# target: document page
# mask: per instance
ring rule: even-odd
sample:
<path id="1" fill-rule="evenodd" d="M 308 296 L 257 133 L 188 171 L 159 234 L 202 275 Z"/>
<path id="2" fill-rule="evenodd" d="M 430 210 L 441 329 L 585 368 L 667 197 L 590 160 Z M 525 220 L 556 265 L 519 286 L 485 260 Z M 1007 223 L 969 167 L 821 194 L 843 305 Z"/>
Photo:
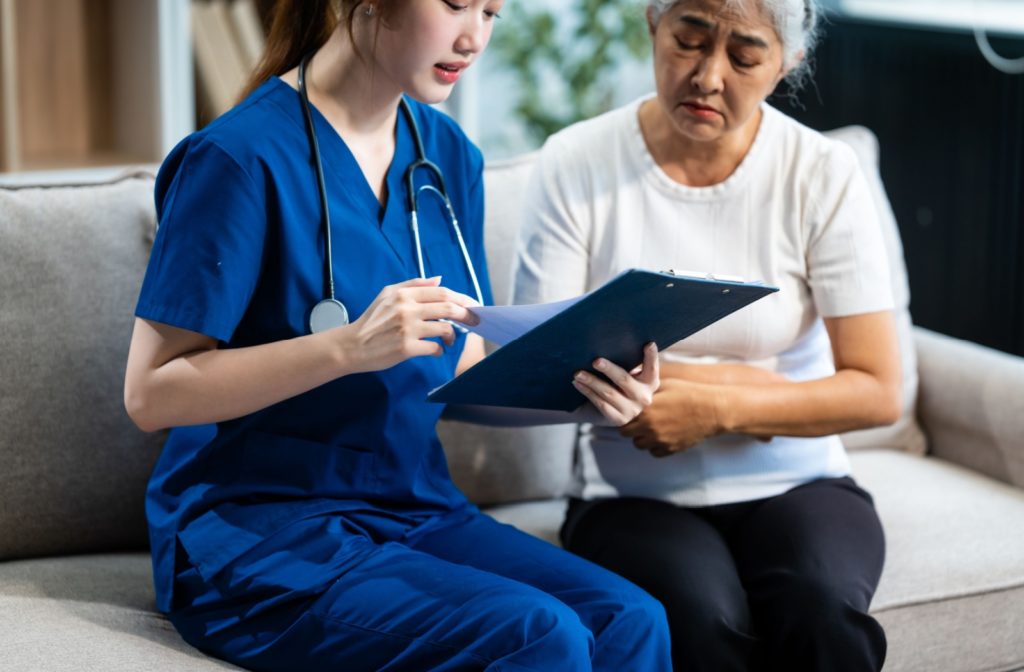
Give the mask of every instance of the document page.
<path id="1" fill-rule="evenodd" d="M 477 326 L 464 325 L 467 329 L 498 345 L 504 345 L 581 300 L 583 296 L 554 303 L 525 305 L 501 306 L 478 306 L 469 309 L 481 320 Z"/>

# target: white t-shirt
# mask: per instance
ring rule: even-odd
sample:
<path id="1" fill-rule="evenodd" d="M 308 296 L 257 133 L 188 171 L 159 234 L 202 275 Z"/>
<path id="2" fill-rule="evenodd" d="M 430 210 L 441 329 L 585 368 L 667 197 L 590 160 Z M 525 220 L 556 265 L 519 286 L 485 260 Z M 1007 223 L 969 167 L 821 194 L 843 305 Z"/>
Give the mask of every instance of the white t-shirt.
<path id="1" fill-rule="evenodd" d="M 574 125 L 551 137 L 542 151 L 529 190 L 514 272 L 514 303 L 526 304 L 562 300 L 591 290 L 628 268 L 701 272 L 763 281 L 781 289 L 662 352 L 663 361 L 747 364 L 780 373 L 795 381 L 823 378 L 835 373 L 829 339 L 821 319 L 886 310 L 893 307 L 885 248 L 870 194 L 853 150 L 806 127 L 765 104 L 761 125 L 748 155 L 728 180 L 709 187 L 688 187 L 671 180 L 649 154 L 639 126 L 638 111 L 645 98 L 597 118 Z M 719 435 L 671 457 L 659 459 L 636 449 L 614 429 L 584 426 L 578 447 L 573 494 L 580 497 L 633 496 L 656 498 L 686 506 L 714 505 L 773 496 L 812 479 L 848 475 L 849 463 L 839 437 L 803 438 L 777 437 L 767 443 L 742 435 Z"/>

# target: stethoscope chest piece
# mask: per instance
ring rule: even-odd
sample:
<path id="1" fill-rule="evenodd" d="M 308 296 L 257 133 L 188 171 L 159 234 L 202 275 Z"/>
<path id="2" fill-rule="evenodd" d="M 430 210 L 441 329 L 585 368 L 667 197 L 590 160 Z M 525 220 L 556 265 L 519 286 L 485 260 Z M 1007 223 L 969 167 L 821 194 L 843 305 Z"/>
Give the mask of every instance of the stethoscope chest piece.
<path id="1" fill-rule="evenodd" d="M 347 325 L 349 321 L 348 311 L 343 304 L 335 299 L 324 299 L 316 304 L 313 308 L 309 319 L 310 329 L 312 333 L 318 333 L 339 327 Z"/>

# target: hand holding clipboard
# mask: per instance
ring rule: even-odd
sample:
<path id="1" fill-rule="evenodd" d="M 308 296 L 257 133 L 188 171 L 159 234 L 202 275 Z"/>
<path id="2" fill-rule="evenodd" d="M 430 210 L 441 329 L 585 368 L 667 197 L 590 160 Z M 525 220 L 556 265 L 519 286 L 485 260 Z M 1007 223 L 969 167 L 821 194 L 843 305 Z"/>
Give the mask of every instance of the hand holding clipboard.
<path id="1" fill-rule="evenodd" d="M 643 345 L 653 341 L 662 350 L 778 289 L 761 284 L 632 269 L 621 274 L 602 286 L 577 300 L 556 304 L 557 312 L 533 328 L 508 342 L 474 366 L 428 395 L 432 402 L 573 411 L 586 400 L 572 385 L 573 373 L 579 370 L 589 370 L 594 359 L 601 356 L 629 371 L 643 360 Z"/>

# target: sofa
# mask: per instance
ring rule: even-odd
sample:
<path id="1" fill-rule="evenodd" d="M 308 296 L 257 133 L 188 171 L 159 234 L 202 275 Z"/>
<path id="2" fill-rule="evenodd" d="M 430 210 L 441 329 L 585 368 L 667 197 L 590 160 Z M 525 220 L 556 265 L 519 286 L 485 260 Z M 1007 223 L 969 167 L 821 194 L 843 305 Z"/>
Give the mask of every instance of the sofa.
<path id="1" fill-rule="evenodd" d="M 0 176 L 0 493 L 0 670 L 201 670 L 238 669 L 189 648 L 155 607 L 143 509 L 145 484 L 165 434 L 142 434 L 126 417 L 122 403 L 122 385 L 134 303 L 155 232 L 152 167 L 110 177 L 88 174 L 68 180 L 33 176 Z M 892 427 L 844 435 L 858 481 L 873 494 L 887 534 L 887 562 L 872 608 L 890 638 L 887 671 L 990 672 L 1024 669 L 1024 360 L 913 326 L 897 228 L 877 173 L 877 142 L 868 130 L 851 126 L 830 133 L 857 149 L 885 226 L 898 308 L 904 369 L 904 417 Z M 572 467 L 575 425 L 504 430 L 443 422 L 440 428 L 454 479 L 474 501 L 495 517 L 555 543 Z M 507 301 L 522 195 L 535 158 L 531 155 L 487 166 L 487 250 L 496 301 Z"/>

